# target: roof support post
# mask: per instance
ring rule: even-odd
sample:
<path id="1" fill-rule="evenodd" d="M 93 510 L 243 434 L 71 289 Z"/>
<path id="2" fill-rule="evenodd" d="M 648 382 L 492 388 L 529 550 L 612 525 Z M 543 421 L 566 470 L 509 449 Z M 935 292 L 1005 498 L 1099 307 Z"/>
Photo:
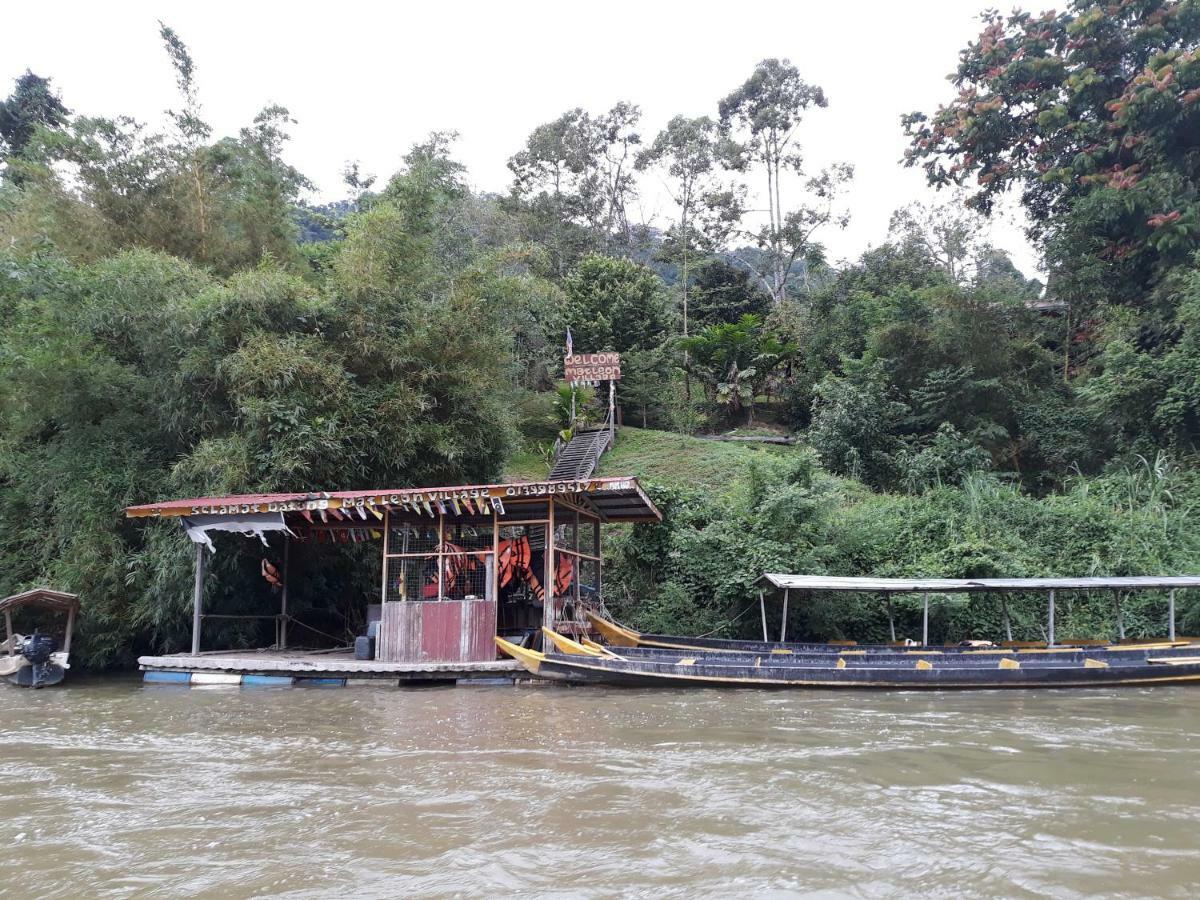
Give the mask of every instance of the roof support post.
<path id="1" fill-rule="evenodd" d="M 1001 594 L 1001 608 L 1006 635 L 1006 639 L 1010 644 L 1013 640 L 1013 636 L 1007 601 L 1007 595 Z"/>
<path id="2" fill-rule="evenodd" d="M 765 603 L 764 590 L 759 591 L 760 610 L 762 622 L 763 638 L 764 643 L 769 642 L 765 610 Z"/>
<path id="3" fill-rule="evenodd" d="M 890 634 L 890 640 L 894 643 L 896 640 L 896 635 L 892 599 L 892 595 L 889 593 L 885 595 L 886 599 Z"/>
<path id="4" fill-rule="evenodd" d="M 201 633 L 203 581 L 205 572 L 204 545 L 197 542 L 196 549 L 194 584 L 192 641 L 191 656 L 199 655 Z"/>
<path id="5" fill-rule="evenodd" d="M 929 595 L 927 591 L 924 595 L 923 610 L 922 642 L 922 646 L 928 646 L 929 607 Z"/>
<path id="6" fill-rule="evenodd" d="M 5 612 L 6 636 L 6 641 L 8 641 L 12 638 L 13 632 L 12 616 L 10 611 L 6 610 Z M 15 648 L 10 648 L 10 652 Z"/>
<path id="7" fill-rule="evenodd" d="M 1175 602 L 1175 589 L 1169 590 L 1168 603 L 1168 636 L 1170 641 L 1174 642 L 1176 638 L 1176 625 Z"/>
<path id="8" fill-rule="evenodd" d="M 1115 590 L 1114 595 L 1116 610 L 1116 618 L 1118 633 L 1118 641 L 1125 641 L 1125 630 L 1123 618 L 1123 605 L 1121 595 L 1119 590 Z"/>
<path id="9" fill-rule="evenodd" d="M 781 628 L 780 643 L 784 643 L 786 639 L 787 618 L 790 589 L 785 589 L 784 596 L 781 619 Z"/>
<path id="10" fill-rule="evenodd" d="M 279 630 L 278 641 L 280 649 L 287 649 L 288 606 L 289 592 L 290 536 L 285 532 L 284 537 L 282 581 L 281 592 L 281 608 L 279 622 Z"/>
<path id="11" fill-rule="evenodd" d="M 543 571 L 541 575 L 543 587 L 543 625 L 553 631 L 557 625 L 554 592 L 554 579 L 556 548 L 555 534 L 556 526 L 556 505 L 552 496 L 547 502 L 548 510 L 548 519 L 545 529 L 545 542 Z"/>
<path id="12" fill-rule="evenodd" d="M 438 516 L 437 575 L 437 582 L 438 588 L 437 599 L 439 602 L 445 600 L 445 545 L 444 514 L 439 511 Z"/>
<path id="13" fill-rule="evenodd" d="M 66 626 L 62 650 L 63 654 L 69 654 L 71 646 L 73 632 L 76 616 L 76 608 L 73 604 L 68 610 Z"/>
<path id="14" fill-rule="evenodd" d="M 1048 646 L 1055 646 L 1055 592 L 1053 589 L 1049 591 L 1048 606 L 1048 628 L 1047 632 L 1048 636 Z"/>

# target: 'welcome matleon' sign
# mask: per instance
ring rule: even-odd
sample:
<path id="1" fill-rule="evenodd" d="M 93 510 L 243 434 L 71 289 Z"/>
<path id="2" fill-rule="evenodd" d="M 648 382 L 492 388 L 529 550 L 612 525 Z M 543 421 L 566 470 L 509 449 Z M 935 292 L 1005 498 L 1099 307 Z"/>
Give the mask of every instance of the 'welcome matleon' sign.
<path id="1" fill-rule="evenodd" d="M 620 380 L 621 376 L 619 352 L 603 352 L 601 353 L 579 354 L 569 355 L 564 358 L 564 379 L 570 382 L 583 381 Z"/>

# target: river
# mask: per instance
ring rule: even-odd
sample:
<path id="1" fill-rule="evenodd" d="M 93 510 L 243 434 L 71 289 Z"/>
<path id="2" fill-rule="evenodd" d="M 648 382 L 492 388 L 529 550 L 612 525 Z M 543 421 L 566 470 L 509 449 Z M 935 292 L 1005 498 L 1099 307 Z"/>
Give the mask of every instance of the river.
<path id="1" fill-rule="evenodd" d="M 0 890 L 15 896 L 390 897 L 507 894 L 574 896 L 962 896 L 1105 895 L 1195 897 L 1200 887 L 1200 688 L 948 693 L 694 692 L 547 687 L 395 688 L 186 688 L 115 679 L 82 679 L 42 692 L 0 685 L 3 742 L 0 757 Z"/>

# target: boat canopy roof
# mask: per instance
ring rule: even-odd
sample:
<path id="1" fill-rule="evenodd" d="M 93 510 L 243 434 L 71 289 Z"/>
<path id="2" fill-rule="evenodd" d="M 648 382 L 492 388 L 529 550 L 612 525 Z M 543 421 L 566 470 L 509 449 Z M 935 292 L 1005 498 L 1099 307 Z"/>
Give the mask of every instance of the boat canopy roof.
<path id="1" fill-rule="evenodd" d="M 1044 591 L 1055 590 L 1165 590 L 1189 588 L 1200 588 L 1200 576 L 1108 576 L 1064 578 L 980 578 L 974 579 L 847 577 L 767 573 L 758 580 L 758 584 L 784 590 L 799 590 L 876 593 L 954 593 Z"/>
<path id="2" fill-rule="evenodd" d="M 645 522 L 661 520 L 661 514 L 633 477 L 607 477 L 603 478 L 412 488 L 268 493 L 182 499 L 130 506 L 125 511 L 128 517 L 228 516 L 233 517 L 264 513 L 287 513 L 321 509 L 384 508 L 412 503 L 448 501 L 466 498 L 495 498 L 502 503 L 555 497 L 578 503 L 589 508 L 607 522 Z"/>
<path id="3" fill-rule="evenodd" d="M 0 612 L 9 612 L 25 606 L 37 606 L 67 612 L 79 609 L 80 601 L 77 595 L 42 587 L 29 590 L 0 599 Z"/>

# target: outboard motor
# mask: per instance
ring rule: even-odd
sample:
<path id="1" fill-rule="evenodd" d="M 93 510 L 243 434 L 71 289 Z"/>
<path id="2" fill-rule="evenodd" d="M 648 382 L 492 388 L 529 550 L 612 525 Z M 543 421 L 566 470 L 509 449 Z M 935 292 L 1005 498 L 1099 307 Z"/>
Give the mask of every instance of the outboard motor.
<path id="1" fill-rule="evenodd" d="M 19 651 L 31 664 L 32 670 L 31 686 L 37 688 L 46 683 L 57 683 L 61 678 L 61 668 L 50 662 L 52 656 L 58 649 L 58 641 L 51 635 L 35 633 L 24 639 Z"/>

